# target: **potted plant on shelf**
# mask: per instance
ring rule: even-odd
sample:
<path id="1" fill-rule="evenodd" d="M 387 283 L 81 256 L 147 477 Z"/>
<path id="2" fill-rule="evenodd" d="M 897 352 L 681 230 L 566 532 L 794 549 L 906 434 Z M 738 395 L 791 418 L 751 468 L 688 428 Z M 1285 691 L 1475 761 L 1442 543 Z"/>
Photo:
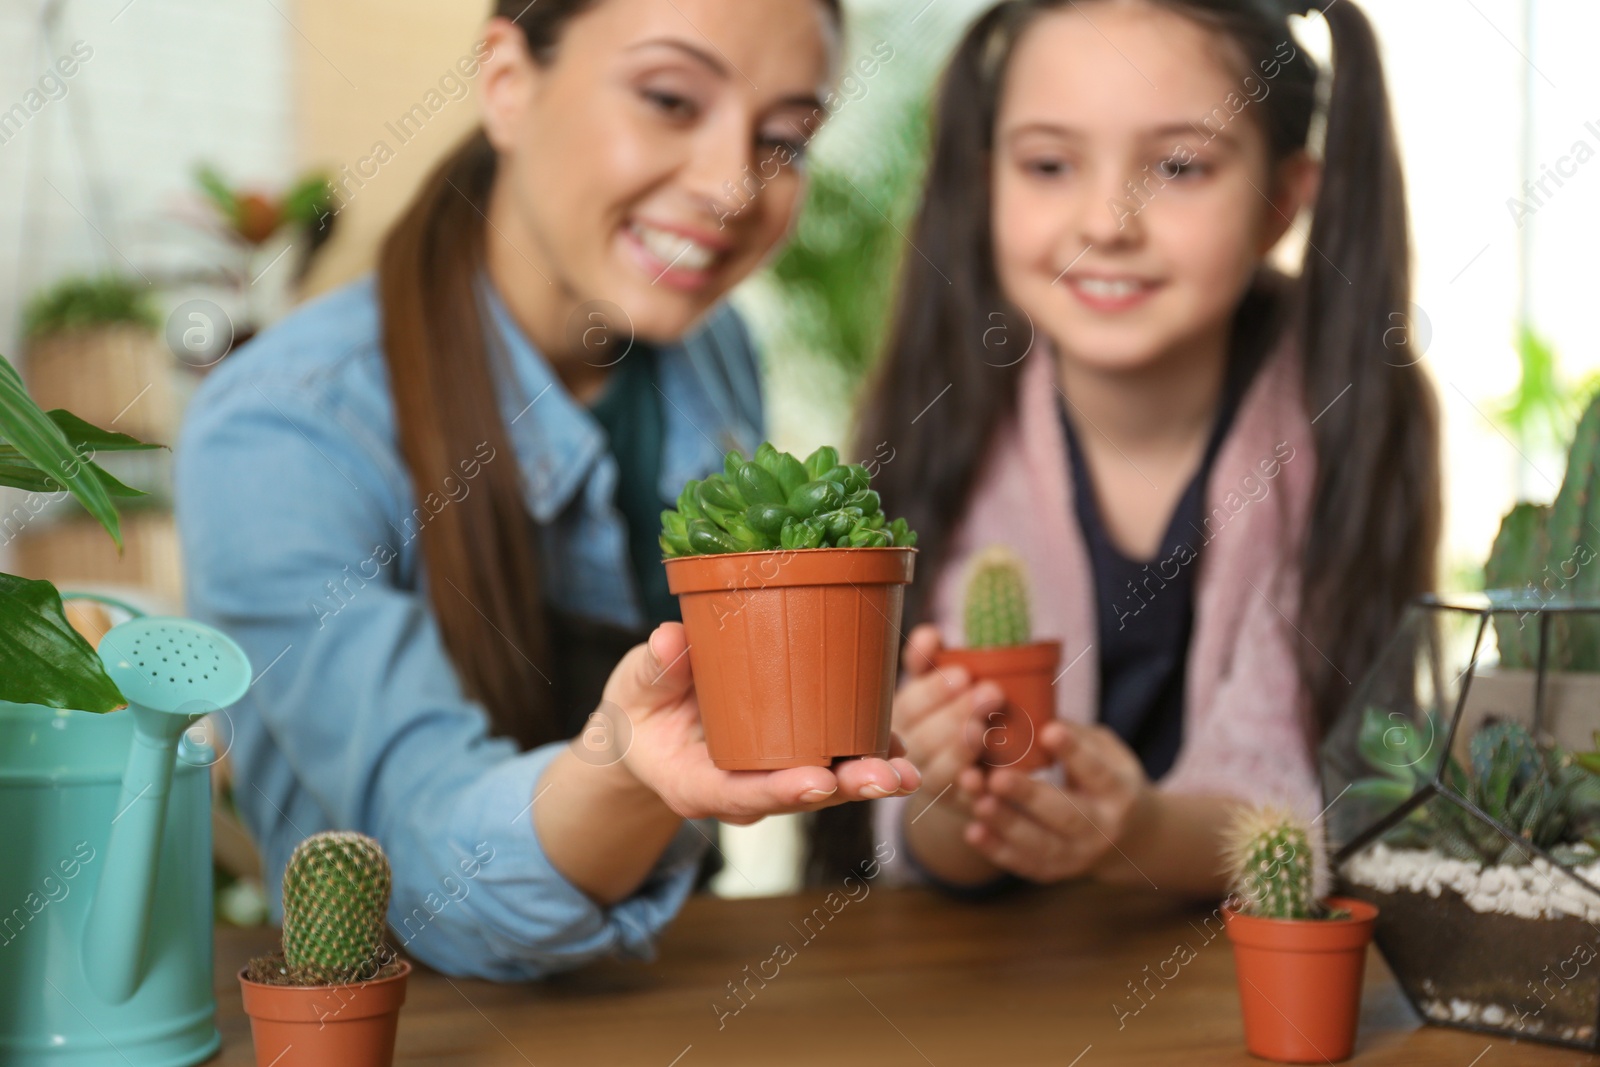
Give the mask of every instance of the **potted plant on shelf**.
<path id="1" fill-rule="evenodd" d="M 1033 641 L 1031 619 L 1024 563 L 1011 549 L 996 544 L 974 556 L 966 580 L 963 614 L 966 648 L 940 649 L 935 666 L 960 665 L 975 679 L 993 680 L 1001 689 L 1007 703 L 993 716 L 982 737 L 983 761 L 986 765 L 1030 771 L 1049 765 L 1050 757 L 1036 741 L 1039 732 L 1055 718 L 1054 680 L 1061 656 L 1060 641 Z"/>
<path id="2" fill-rule="evenodd" d="M 135 436 L 159 436 L 171 430 L 173 407 L 170 380 L 171 360 L 160 339 L 160 317 L 151 301 L 147 287 L 117 274 L 68 278 L 33 296 L 23 313 L 28 385 L 43 406 L 69 409 L 96 425 L 117 425 Z"/>
<path id="3" fill-rule="evenodd" d="M 1327 876 L 1321 841 L 1314 826 L 1282 807 L 1243 808 L 1229 830 L 1226 852 L 1233 892 L 1223 910 L 1226 930 L 1233 947 L 1247 1047 L 1252 1054 L 1282 1063 L 1337 1062 L 1351 1056 L 1357 1028 L 1366 951 L 1378 909 L 1365 901 L 1323 897 Z"/>
<path id="4" fill-rule="evenodd" d="M 360 833 L 331 831 L 307 837 L 292 853 L 283 877 L 282 953 L 253 960 L 239 974 L 244 1008 L 250 1018 L 257 1063 L 276 1063 L 293 1047 L 295 1063 L 319 1067 L 387 1067 L 392 1062 L 397 1024 L 411 967 L 385 943 L 385 920 L 392 888 L 389 862 L 378 842 Z"/>
<path id="5" fill-rule="evenodd" d="M 670 591 L 679 596 L 709 753 L 718 768 L 744 770 L 830 764 L 835 758 L 888 754 L 904 588 L 912 579 L 916 538 L 903 519 L 888 520 L 861 464 L 840 464 L 837 449 L 824 445 L 802 461 L 764 442 L 749 462 L 737 450 L 726 454 L 723 473 L 686 484 L 674 509 L 663 512 L 661 541 Z"/>

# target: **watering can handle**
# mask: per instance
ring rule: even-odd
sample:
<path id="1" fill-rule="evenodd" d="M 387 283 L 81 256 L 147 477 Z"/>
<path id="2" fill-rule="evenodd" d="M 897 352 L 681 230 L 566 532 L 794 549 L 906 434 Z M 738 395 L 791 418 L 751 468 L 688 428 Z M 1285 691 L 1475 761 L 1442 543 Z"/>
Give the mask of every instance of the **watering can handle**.
<path id="1" fill-rule="evenodd" d="M 100 594 L 84 592 L 61 592 L 62 601 L 77 600 L 87 600 L 116 608 L 126 612 L 133 618 L 145 617 L 146 613 L 131 604 L 116 598 Z"/>

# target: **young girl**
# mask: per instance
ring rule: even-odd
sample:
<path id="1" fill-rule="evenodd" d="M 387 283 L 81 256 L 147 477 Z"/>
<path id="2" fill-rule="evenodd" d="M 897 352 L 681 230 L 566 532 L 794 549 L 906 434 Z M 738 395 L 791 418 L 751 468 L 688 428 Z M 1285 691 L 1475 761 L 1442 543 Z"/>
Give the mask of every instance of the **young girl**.
<path id="1" fill-rule="evenodd" d="M 390 928 L 408 953 L 445 972 L 503 979 L 533 978 L 611 952 L 643 956 L 689 892 L 709 837 L 697 817 L 741 821 L 915 789 L 918 773 L 901 758 L 760 773 L 719 772 L 701 741 L 685 642 L 660 566 L 659 513 L 686 480 L 720 468 L 723 450 L 762 439 L 754 360 L 742 325 L 720 302 L 789 232 L 802 186 L 799 157 L 817 125 L 840 31 L 835 0 L 504 0 L 488 26 L 477 76 L 484 125 L 425 182 L 383 244 L 376 276 L 312 304 L 220 367 L 198 394 L 178 454 L 178 499 L 192 613 L 229 631 L 251 655 L 258 677 L 231 717 L 236 800 L 262 847 L 275 915 L 280 874 L 296 842 L 324 828 L 360 829 L 382 841 L 394 867 Z"/>
<path id="2" fill-rule="evenodd" d="M 1385 86 L 1371 26 L 1352 0 L 1326 4 L 1335 62 L 1324 125 L 1315 121 L 1318 70 L 1292 35 L 1289 17 L 1323 5 L 1281 0 L 1007 0 L 980 18 L 959 46 L 942 87 L 929 181 L 888 354 L 866 410 L 859 450 L 883 457 L 875 486 L 922 533 L 914 622 L 894 721 L 924 779 L 923 799 L 880 805 L 878 833 L 906 836 L 911 859 L 938 882 L 967 888 L 1084 876 L 1207 894 L 1221 890 L 1218 835 L 1239 800 L 1275 797 L 1320 810 L 1313 749 L 1410 598 L 1431 585 L 1440 507 L 1435 404 L 1429 383 L 1394 334 L 1409 302 L 1407 217 Z M 1016 550 L 1030 569 L 1035 635 L 1063 639 L 1054 722 L 1037 736 L 1065 775 L 977 768 L 975 744 L 1000 693 L 956 668 L 931 669 L 939 645 L 960 643 L 961 584 L 968 556 L 998 542 Z M 822 866 L 863 847 L 858 812 L 819 815 Z M 1314 210 L 1298 279 L 1276 276 L 1265 260 L 1306 206 Z"/>

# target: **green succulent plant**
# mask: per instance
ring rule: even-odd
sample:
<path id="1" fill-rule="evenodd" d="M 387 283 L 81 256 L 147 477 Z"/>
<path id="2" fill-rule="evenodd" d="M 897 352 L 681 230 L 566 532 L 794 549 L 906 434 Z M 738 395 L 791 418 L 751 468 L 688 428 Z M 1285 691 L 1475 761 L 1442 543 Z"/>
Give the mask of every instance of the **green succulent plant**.
<path id="1" fill-rule="evenodd" d="M 1398 847 L 1433 849 L 1451 857 L 1491 865 L 1525 865 L 1532 857 L 1529 844 L 1566 863 L 1593 858 L 1600 841 L 1600 779 L 1593 771 L 1600 767 L 1600 751 L 1574 754 L 1557 745 L 1540 745 L 1521 724 L 1502 721 L 1483 724 L 1469 741 L 1466 764 L 1449 754 L 1439 769 L 1441 781 L 1451 793 L 1466 800 L 1517 836 L 1509 842 L 1499 831 L 1448 799 L 1424 804 L 1385 834 L 1385 842 Z M 1439 717 L 1430 713 L 1419 722 L 1372 707 L 1365 712 L 1358 743 L 1363 759 L 1380 774 L 1353 783 L 1348 791 L 1351 800 L 1372 802 L 1380 812 L 1391 810 L 1431 781 L 1438 759 L 1429 757 L 1433 744 L 1445 738 Z"/>
<path id="2" fill-rule="evenodd" d="M 344 984 L 372 979 L 388 960 L 384 942 L 385 920 L 391 894 L 391 872 L 387 857 L 377 841 L 360 833 L 332 831 L 315 834 L 300 843 L 292 853 L 283 877 L 283 915 L 282 936 L 284 960 L 293 979 L 303 985 Z"/>
<path id="3" fill-rule="evenodd" d="M 1317 846 L 1312 825 L 1286 808 L 1263 806 L 1241 810 L 1229 828 L 1225 843 L 1231 890 L 1241 913 L 1264 918 L 1299 920 L 1325 917 L 1326 912 L 1316 893 Z"/>
<path id="4" fill-rule="evenodd" d="M 997 545 L 985 549 L 974 558 L 968 573 L 964 605 L 964 622 L 966 645 L 970 648 L 1012 647 L 1027 644 L 1031 638 L 1031 621 L 1025 567 L 1021 559 L 1010 549 Z"/>
<path id="5" fill-rule="evenodd" d="M 1486 589 L 1513 593 L 1521 610 L 1496 612 L 1493 617 L 1502 665 L 1526 669 L 1537 666 L 1539 653 L 1537 615 L 1538 603 L 1560 599 L 1600 600 L 1600 531 L 1600 398 L 1597 394 L 1580 418 L 1571 446 L 1564 480 L 1552 505 L 1519 503 L 1504 517 L 1484 569 Z M 1600 671 L 1600 618 L 1590 613 L 1554 613 L 1550 619 L 1547 667 L 1561 670 Z"/>
<path id="6" fill-rule="evenodd" d="M 838 450 L 823 445 L 803 461 L 764 442 L 750 461 L 736 450 L 726 454 L 723 472 L 685 485 L 675 508 L 663 511 L 660 544 L 666 558 L 747 551 L 841 547 L 913 547 L 917 537 L 902 518 L 889 521 L 882 512 L 878 494 L 870 489 L 870 476 L 862 464 L 840 464 Z"/>

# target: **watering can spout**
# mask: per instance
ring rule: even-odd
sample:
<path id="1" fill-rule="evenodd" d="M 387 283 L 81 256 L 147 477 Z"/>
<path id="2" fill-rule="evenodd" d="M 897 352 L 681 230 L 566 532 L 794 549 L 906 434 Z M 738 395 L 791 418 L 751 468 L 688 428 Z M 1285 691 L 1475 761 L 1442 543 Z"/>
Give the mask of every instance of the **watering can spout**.
<path id="1" fill-rule="evenodd" d="M 115 627 L 103 637 L 98 651 L 108 672 L 127 698 L 135 729 L 98 884 L 85 922 L 82 950 L 84 969 L 94 990 L 108 1003 L 121 1004 L 132 996 L 142 981 L 167 808 L 180 738 L 203 715 L 229 707 L 249 688 L 249 661 L 236 644 L 216 630 L 186 619 L 138 618 Z M 187 857 L 186 862 L 211 864 L 211 856 Z"/>
<path id="2" fill-rule="evenodd" d="M 96 990 L 108 1003 L 119 1004 L 131 997 L 141 979 L 167 807 L 179 739 L 196 717 L 167 714 L 136 707 L 129 709 L 136 720 L 134 736 L 111 829 L 101 877 L 85 926 L 83 950 L 85 971 Z"/>

